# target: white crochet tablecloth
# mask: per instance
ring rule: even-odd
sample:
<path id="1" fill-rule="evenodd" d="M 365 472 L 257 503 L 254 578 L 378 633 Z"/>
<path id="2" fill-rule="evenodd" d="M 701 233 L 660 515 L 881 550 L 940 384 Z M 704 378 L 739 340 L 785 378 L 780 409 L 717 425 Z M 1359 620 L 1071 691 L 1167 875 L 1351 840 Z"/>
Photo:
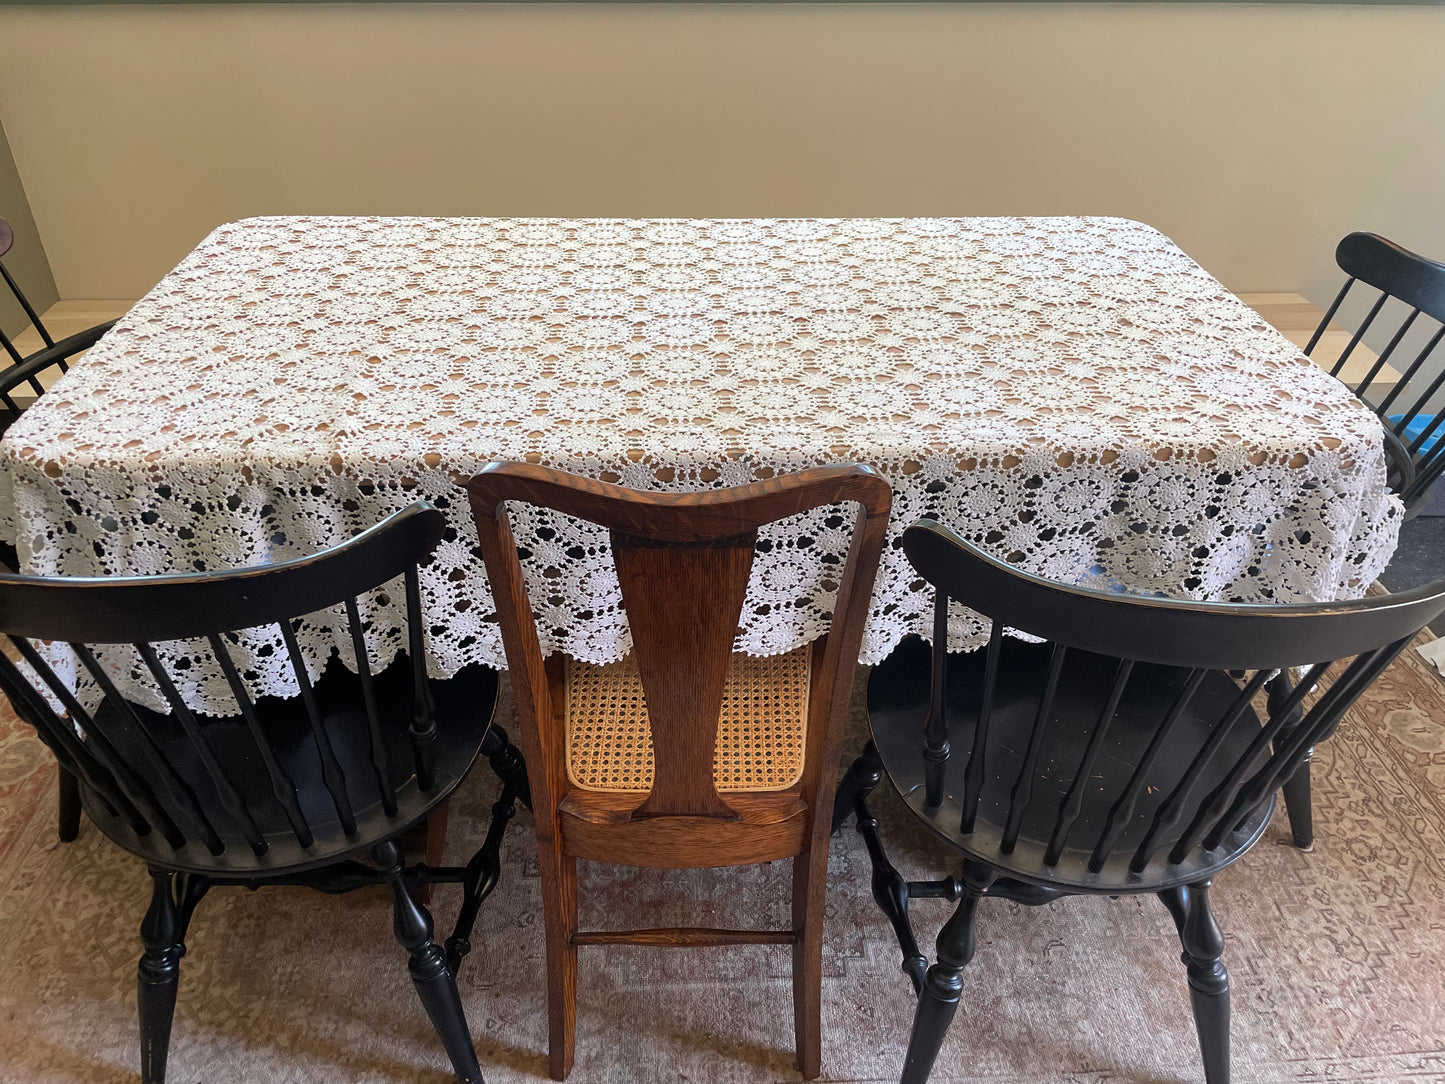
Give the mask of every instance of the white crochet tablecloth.
<path id="1" fill-rule="evenodd" d="M 468 507 L 454 481 L 493 459 L 525 459 L 649 490 L 735 484 L 807 466 L 860 460 L 881 470 L 896 490 L 892 532 L 929 513 L 1008 561 L 1049 577 L 1201 599 L 1302 601 L 1359 596 L 1391 556 L 1401 511 L 1387 491 L 1379 421 L 1157 230 L 1119 218 L 844 220 L 545 220 L 268 217 L 217 228 L 10 430 L 0 450 L 0 499 L 13 492 L 13 532 L 27 572 L 73 575 L 209 570 L 294 557 L 338 542 L 420 497 L 442 506 L 452 527 L 424 575 L 432 672 L 444 676 L 477 659 L 502 666 L 503 652 Z M 539 512 L 521 512 L 518 531 L 544 646 L 596 663 L 625 655 L 629 637 L 603 532 Z M 737 647 L 759 655 L 790 650 L 822 632 L 831 607 L 824 558 L 844 552 L 844 520 L 826 510 L 765 532 Z M 927 631 L 930 596 L 895 545 L 886 549 L 861 659 L 878 662 L 907 633 Z M 246 641 L 256 691 L 293 694 L 296 686 L 263 631 Z M 402 643 L 399 592 L 366 600 L 373 650 L 384 660 Z M 308 619 L 299 636 L 312 666 L 351 648 L 338 614 Z M 194 653 L 192 702 L 230 711 L 231 700 L 203 647 L 176 645 L 173 654 Z M 982 642 L 985 628 L 960 609 L 949 634 L 955 650 Z"/>

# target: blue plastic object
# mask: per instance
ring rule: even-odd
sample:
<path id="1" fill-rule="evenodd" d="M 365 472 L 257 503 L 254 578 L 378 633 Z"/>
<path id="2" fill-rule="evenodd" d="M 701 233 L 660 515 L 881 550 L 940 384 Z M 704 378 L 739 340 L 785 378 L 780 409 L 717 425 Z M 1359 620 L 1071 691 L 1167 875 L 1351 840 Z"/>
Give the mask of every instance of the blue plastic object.
<path id="1" fill-rule="evenodd" d="M 1436 416 L 1420 414 L 1414 418 L 1400 435 L 1403 442 L 1407 447 L 1411 446 L 1416 438 L 1435 423 Z M 1445 423 L 1442 423 L 1416 451 L 1416 455 L 1423 455 L 1429 452 L 1441 439 L 1445 439 Z M 1397 414 L 1387 416 L 1392 428 L 1396 426 L 1404 419 L 1405 415 Z"/>

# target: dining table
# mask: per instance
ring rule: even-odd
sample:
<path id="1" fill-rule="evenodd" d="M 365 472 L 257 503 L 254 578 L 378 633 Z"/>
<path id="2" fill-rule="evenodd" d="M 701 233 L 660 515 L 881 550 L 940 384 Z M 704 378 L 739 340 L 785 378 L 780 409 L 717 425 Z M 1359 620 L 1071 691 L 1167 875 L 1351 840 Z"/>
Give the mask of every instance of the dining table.
<path id="1" fill-rule="evenodd" d="M 811 466 L 862 461 L 883 473 L 895 497 L 860 661 L 879 662 L 908 634 L 930 635 L 932 597 L 899 546 L 904 527 L 930 515 L 1009 563 L 1056 580 L 1148 595 L 1255 602 L 1321 601 L 1361 596 L 1393 553 L 1403 512 L 1386 487 L 1381 426 L 1376 416 L 1154 227 L 1107 217 L 692 220 L 275 216 L 218 226 L 9 430 L 0 448 L 0 532 L 15 542 L 25 573 L 82 577 L 199 572 L 292 559 L 340 542 L 417 499 L 443 510 L 449 529 L 421 575 L 429 669 L 443 678 L 476 661 L 504 667 L 502 640 L 461 481 L 492 460 L 529 461 L 640 489 L 674 491 L 742 484 Z M 543 649 L 602 664 L 627 654 L 630 637 L 604 530 L 538 508 L 517 507 L 513 516 Z M 832 507 L 763 530 L 735 648 L 758 656 L 789 651 L 825 632 L 851 517 Z M 298 693 L 275 629 L 236 638 L 246 678 L 257 695 Z M 402 591 L 380 590 L 363 601 L 368 650 L 384 663 L 406 645 Z M 343 611 L 308 616 L 296 633 L 311 670 L 355 659 Z M 185 698 L 201 711 L 234 711 L 229 690 L 203 643 L 167 645 L 190 663 Z M 963 651 L 987 640 L 987 624 L 961 607 L 950 614 L 949 648 Z M 125 694 L 157 701 L 139 671 L 116 675 Z"/>

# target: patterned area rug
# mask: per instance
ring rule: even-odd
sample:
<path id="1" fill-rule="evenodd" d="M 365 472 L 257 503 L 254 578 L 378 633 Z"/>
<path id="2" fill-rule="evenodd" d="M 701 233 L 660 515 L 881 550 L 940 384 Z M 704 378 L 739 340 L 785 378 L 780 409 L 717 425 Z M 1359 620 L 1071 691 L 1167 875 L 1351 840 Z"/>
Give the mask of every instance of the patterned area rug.
<path id="1" fill-rule="evenodd" d="M 1233 982 L 1235 1079 L 1240 1082 L 1445 1081 L 1445 683 L 1409 651 L 1374 688 L 1314 761 L 1317 846 L 1310 854 L 1293 849 L 1282 813 L 1255 849 L 1219 879 L 1214 894 Z M 213 891 L 198 910 L 185 959 L 171 1057 L 173 1082 L 439 1082 L 447 1079 L 444 1056 L 410 988 L 403 954 L 391 937 L 389 898 L 371 891 L 335 899 L 299 889 Z M 980 946 L 934 1080 L 962 1084 L 1200 1081 L 1202 1077 L 1175 933 L 1162 905 L 1148 898 L 1066 900 L 1035 909 L 989 900 L 979 912 Z M 137 1079 L 133 970 L 148 887 L 143 869 L 85 825 L 77 843 L 61 845 L 54 834 L 54 764 L 38 741 L 6 711 L 0 728 L 0 1080 L 117 1082 Z M 674 950 L 615 947 L 582 952 L 576 1081 L 795 1082 L 786 948 Z M 824 994 L 824 1079 L 837 1082 L 896 1081 L 911 1015 L 911 998 L 890 931 L 870 900 L 866 853 L 850 826 L 832 844 Z M 487 1079 L 493 1084 L 546 1079 L 540 886 L 525 812 L 508 835 L 503 881 L 488 905 L 462 979 L 463 997 Z M 641 871 L 582 863 L 583 926 L 646 924 L 781 924 L 786 916 L 788 865 L 699 873 Z M 936 877 L 950 867 L 935 843 L 911 825 L 884 784 L 874 801 L 896 864 L 909 878 Z M 479 770 L 454 800 L 448 861 L 464 861 L 482 833 L 496 783 Z M 920 938 L 928 944 L 952 905 L 918 900 L 914 905 Z M 457 894 L 440 888 L 433 909 L 443 931 L 453 919 Z M 865 722 L 856 706 L 849 749 L 860 748 Z"/>

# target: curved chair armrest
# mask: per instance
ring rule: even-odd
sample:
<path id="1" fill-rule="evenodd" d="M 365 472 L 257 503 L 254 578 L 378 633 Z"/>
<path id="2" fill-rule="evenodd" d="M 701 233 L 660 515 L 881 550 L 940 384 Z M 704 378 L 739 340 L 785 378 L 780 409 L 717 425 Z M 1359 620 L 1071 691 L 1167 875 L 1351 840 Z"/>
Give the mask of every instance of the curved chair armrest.
<path id="1" fill-rule="evenodd" d="M 1387 459 L 1387 483 L 1393 493 L 1404 494 L 1415 481 L 1417 471 L 1414 458 L 1400 437 L 1386 423 L 1383 427 L 1384 439 L 1384 447 Z"/>
<path id="2" fill-rule="evenodd" d="M 0 391 L 6 392 L 35 376 L 46 369 L 94 346 L 118 321 L 112 320 L 94 326 L 57 342 L 53 345 L 28 356 L 21 362 L 0 373 Z"/>

